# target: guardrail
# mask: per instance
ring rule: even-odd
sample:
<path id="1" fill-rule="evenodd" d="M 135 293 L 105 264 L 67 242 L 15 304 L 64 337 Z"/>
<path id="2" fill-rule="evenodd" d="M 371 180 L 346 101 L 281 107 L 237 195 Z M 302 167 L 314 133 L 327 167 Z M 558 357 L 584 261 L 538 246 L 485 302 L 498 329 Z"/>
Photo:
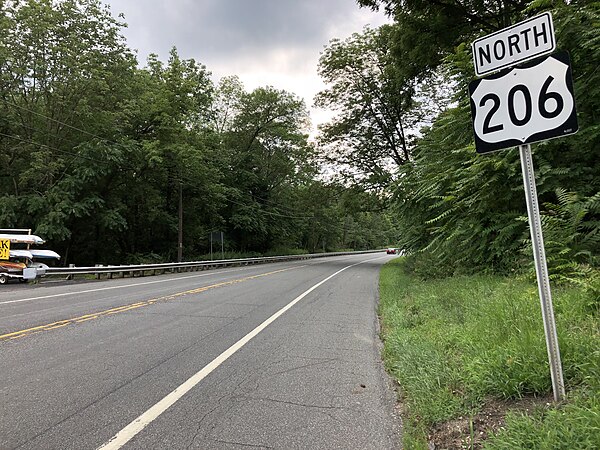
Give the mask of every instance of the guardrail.
<path id="1" fill-rule="evenodd" d="M 369 251 L 339 252 L 310 254 L 237 259 L 168 263 L 137 265 L 102 266 L 102 265 L 83 267 L 58 267 L 46 269 L 46 276 L 66 276 L 71 279 L 77 275 L 95 275 L 97 279 L 101 279 L 101 275 L 105 274 L 107 278 L 112 278 L 116 275 L 124 278 L 126 274 L 130 274 L 131 277 L 153 275 L 169 272 L 173 273 L 180 272 L 187 272 L 204 270 L 208 270 L 219 267 L 226 267 L 287 261 L 360 254 L 375 253 L 381 252 L 383 250 L 367 250 Z"/>

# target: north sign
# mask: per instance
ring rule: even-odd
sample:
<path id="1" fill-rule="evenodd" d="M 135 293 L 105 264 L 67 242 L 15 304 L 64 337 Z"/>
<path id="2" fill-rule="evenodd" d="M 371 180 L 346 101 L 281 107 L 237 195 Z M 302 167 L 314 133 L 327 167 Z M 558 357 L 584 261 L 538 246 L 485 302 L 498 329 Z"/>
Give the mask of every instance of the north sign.
<path id="1" fill-rule="evenodd" d="M 498 73 L 488 77 L 474 81 L 469 84 L 470 101 L 477 153 L 485 153 L 506 148 L 540 141 L 575 133 L 578 128 L 569 56 L 567 52 L 559 52 Z"/>
<path id="2" fill-rule="evenodd" d="M 472 49 L 476 75 L 481 76 L 505 68 L 510 67 L 522 62 L 553 52 L 556 47 L 551 13 L 544 13 L 487 36 L 480 38 L 473 42 Z"/>

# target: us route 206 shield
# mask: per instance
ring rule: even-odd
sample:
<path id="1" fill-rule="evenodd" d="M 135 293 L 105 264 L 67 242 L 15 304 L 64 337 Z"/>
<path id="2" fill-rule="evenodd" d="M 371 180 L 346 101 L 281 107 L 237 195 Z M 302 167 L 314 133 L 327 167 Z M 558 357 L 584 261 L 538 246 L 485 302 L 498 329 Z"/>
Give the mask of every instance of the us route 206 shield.
<path id="1" fill-rule="evenodd" d="M 526 63 L 482 79 L 476 80 L 469 84 L 470 100 L 476 148 L 477 153 L 485 153 L 510 147 L 531 143 L 575 133 L 578 129 L 573 86 L 569 56 L 567 52 L 559 52 Z"/>

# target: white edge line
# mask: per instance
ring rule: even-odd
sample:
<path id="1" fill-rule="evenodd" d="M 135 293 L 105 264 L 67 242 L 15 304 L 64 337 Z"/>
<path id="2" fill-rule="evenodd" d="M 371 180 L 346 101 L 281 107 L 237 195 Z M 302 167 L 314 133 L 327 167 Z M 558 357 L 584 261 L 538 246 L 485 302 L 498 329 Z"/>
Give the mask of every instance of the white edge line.
<path id="1" fill-rule="evenodd" d="M 201 274 L 159 280 L 129 284 L 125 285 L 113 286 L 101 288 L 91 289 L 80 291 L 61 293 L 15 300 L 0 302 L 0 305 L 24 302 L 43 299 L 60 297 L 72 295 L 76 295 L 86 293 L 117 289 L 121 288 L 136 287 L 136 286 L 174 281 L 191 278 L 194 278 L 229 272 L 231 271 L 219 271 L 217 272 L 209 272 Z"/>
<path id="2" fill-rule="evenodd" d="M 151 423 L 213 371 L 250 341 L 268 326 L 310 293 L 328 281 L 342 272 L 350 268 L 360 264 L 382 258 L 378 257 L 360 262 L 344 267 L 313 286 L 301 294 L 281 309 L 275 313 L 218 356 L 207 365 L 166 396 L 153 406 L 130 423 L 109 440 L 96 450 L 118 450 Z"/>
<path id="3" fill-rule="evenodd" d="M 77 295 L 85 293 L 97 292 L 116 289 L 133 287 L 152 284 L 168 282 L 193 278 L 202 277 L 218 274 L 236 272 L 254 268 L 256 267 L 245 267 L 243 268 L 239 268 L 233 271 L 229 270 L 223 270 L 214 272 L 210 271 L 206 273 L 166 279 L 128 284 L 126 285 L 112 286 L 101 288 L 91 289 L 80 291 L 62 293 L 14 300 L 4 301 L 0 301 L 0 305 L 10 304 L 52 298 L 62 297 L 72 295 Z"/>

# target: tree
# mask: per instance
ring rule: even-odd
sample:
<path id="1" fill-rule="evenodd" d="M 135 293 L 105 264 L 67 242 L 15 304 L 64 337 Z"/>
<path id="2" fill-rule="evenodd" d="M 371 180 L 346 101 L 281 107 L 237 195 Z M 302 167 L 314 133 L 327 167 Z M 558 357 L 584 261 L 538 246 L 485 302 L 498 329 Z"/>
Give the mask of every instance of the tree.
<path id="1" fill-rule="evenodd" d="M 530 0 L 485 0 L 479 1 L 459 0 L 357 0 L 358 5 L 376 10 L 383 6 L 387 14 L 393 17 L 397 26 L 394 30 L 391 48 L 403 76 L 412 79 L 423 79 L 429 75 L 443 63 L 444 59 L 462 43 L 471 41 L 476 37 L 494 32 L 510 25 L 521 18 L 521 13 L 533 4 Z"/>
<path id="2" fill-rule="evenodd" d="M 220 177 L 216 170 L 217 165 L 214 161 L 216 143 L 209 137 L 210 106 L 212 101 L 213 87 L 207 69 L 193 60 L 182 60 L 173 47 L 167 65 L 163 64 L 156 55 L 150 55 L 147 69 L 138 71 L 134 96 L 126 104 L 126 133 L 138 146 L 135 171 L 125 187 L 132 195 L 122 192 L 121 201 L 126 204 L 127 222 L 132 225 L 121 238 L 122 251 L 129 254 L 144 253 L 152 251 L 167 255 L 169 259 L 176 259 L 175 250 L 181 225 L 179 218 L 186 210 L 184 240 L 190 243 L 187 250 L 194 251 L 196 246 L 191 244 L 198 233 L 196 229 L 201 228 L 201 235 L 208 224 L 198 220 L 189 205 L 197 205 L 196 213 L 204 212 L 203 219 L 211 217 L 214 212 Z M 199 194 L 203 199 L 202 206 L 196 204 L 195 198 Z"/>
<path id="3" fill-rule="evenodd" d="M 191 59 L 185 61 L 173 48 L 166 62 L 151 54 L 145 68 L 139 68 L 121 33 L 122 24 L 97 0 L 0 0 L 0 220 L 4 227 L 30 227 L 50 241 L 49 246 L 62 254 L 64 263 L 91 264 L 174 260 L 177 256 L 178 235 L 181 231 L 185 258 L 197 258 L 208 251 L 208 232 L 218 229 L 227 231 L 227 244 L 231 249 L 268 252 L 278 248 L 296 248 L 314 243 L 304 238 L 317 213 L 323 212 L 320 227 L 329 249 L 347 241 L 336 228 L 341 206 L 336 196 L 306 211 L 305 194 L 315 182 L 314 148 L 307 140 L 308 117 L 304 103 L 292 94 L 266 86 L 247 93 L 236 77 L 227 77 L 214 87 L 207 68 Z M 359 237 L 350 241 L 366 245 Z"/>
<path id="4" fill-rule="evenodd" d="M 425 88 L 400 75 L 390 51 L 390 39 L 394 27 L 384 26 L 377 30 L 365 28 L 362 33 L 356 33 L 344 41 L 333 40 L 323 53 L 319 62 L 319 74 L 330 87 L 316 95 L 316 106 L 333 109 L 339 112 L 332 122 L 321 127 L 321 142 L 329 148 L 329 160 L 366 174 L 373 184 L 386 184 L 391 172 L 410 161 L 412 148 L 418 127 L 430 121 L 446 105 L 439 95 L 434 95 L 436 101 L 426 97 Z"/>
<path id="5" fill-rule="evenodd" d="M 346 249 L 350 248 L 359 249 L 371 249 L 391 245 L 396 242 L 397 231 L 392 217 L 377 194 L 369 191 L 359 185 L 348 186 L 334 182 L 325 182 L 314 180 L 300 187 L 297 198 L 297 209 L 310 216 L 304 223 L 302 245 L 311 252 L 326 250 Z"/>
<path id="6" fill-rule="evenodd" d="M 437 118 L 431 127 L 425 129 L 415 145 L 413 163 L 402 167 L 395 186 L 394 206 L 403 231 L 400 237 L 402 247 L 434 256 L 436 264 L 429 264 L 428 271 L 433 267 L 443 274 L 459 271 L 507 271 L 526 264 L 531 258 L 522 259 L 528 238 L 524 199 L 518 156 L 514 149 L 483 156 L 475 155 L 470 119 L 467 84 L 473 77 L 473 65 L 469 46 L 470 40 L 461 43 L 445 56 L 445 64 L 456 82 L 455 106 Z M 577 205 L 589 205 L 596 201 L 600 185 L 598 177 L 591 174 L 600 171 L 598 152 L 600 135 L 596 117 L 600 92 L 597 67 L 600 63 L 597 28 L 590 24 L 597 23 L 599 15 L 598 6 L 581 2 L 556 2 L 557 8 L 552 11 L 559 48 L 568 50 L 572 54 L 580 132 L 572 137 L 534 144 L 538 194 L 545 209 L 542 214 L 552 216 L 558 214 L 551 205 L 559 204 L 566 210 L 573 210 L 557 198 L 557 192 L 572 192 Z M 589 206 L 585 232 L 593 235 L 595 231 L 589 227 L 597 218 L 597 210 Z M 570 221 L 547 219 L 545 223 L 552 223 L 557 227 Z M 583 241 L 592 254 L 597 248 L 589 239 Z M 552 2 L 534 2 L 531 8 L 538 8 Z M 556 246 L 547 248 L 549 259 L 556 257 L 552 253 Z M 566 228 L 561 235 L 575 234 Z M 553 230 L 554 235 L 560 235 L 559 231 Z"/>
<path id="7" fill-rule="evenodd" d="M 273 239 L 275 231 L 283 232 L 280 225 L 287 223 L 286 229 L 292 225 L 286 220 L 302 214 L 281 212 L 288 210 L 280 202 L 286 202 L 282 195 L 287 191 L 287 187 L 297 182 L 311 170 L 312 150 L 307 141 L 308 115 L 302 100 L 287 92 L 269 87 L 256 89 L 249 93 L 244 93 L 239 102 L 239 112 L 233 121 L 226 145 L 230 149 L 232 172 L 229 178 L 231 209 L 229 218 L 231 229 L 243 249 L 265 250 Z"/>
<path id="8" fill-rule="evenodd" d="M 126 93 L 135 63 L 134 57 L 125 45 L 120 30 L 123 24 L 113 18 L 106 7 L 96 0 L 30 1 L 3 1 L 0 5 L 0 114 L 3 118 L 0 125 L 0 189 L 12 210 L 0 218 L 6 226 L 25 224 L 36 227 L 46 238 L 65 243 L 72 237 L 76 222 L 93 216 L 105 221 L 107 227 L 121 228 L 122 222 L 104 202 L 94 187 L 94 177 L 104 177 L 107 171 L 120 157 L 121 150 L 106 144 L 115 136 L 114 124 L 119 101 Z"/>
<path id="9" fill-rule="evenodd" d="M 235 119 L 240 112 L 242 98 L 245 93 L 243 85 L 238 76 L 229 76 L 221 79 L 216 87 L 214 99 L 212 103 L 210 117 L 211 117 L 212 127 L 217 134 L 224 134 L 232 131 Z"/>

